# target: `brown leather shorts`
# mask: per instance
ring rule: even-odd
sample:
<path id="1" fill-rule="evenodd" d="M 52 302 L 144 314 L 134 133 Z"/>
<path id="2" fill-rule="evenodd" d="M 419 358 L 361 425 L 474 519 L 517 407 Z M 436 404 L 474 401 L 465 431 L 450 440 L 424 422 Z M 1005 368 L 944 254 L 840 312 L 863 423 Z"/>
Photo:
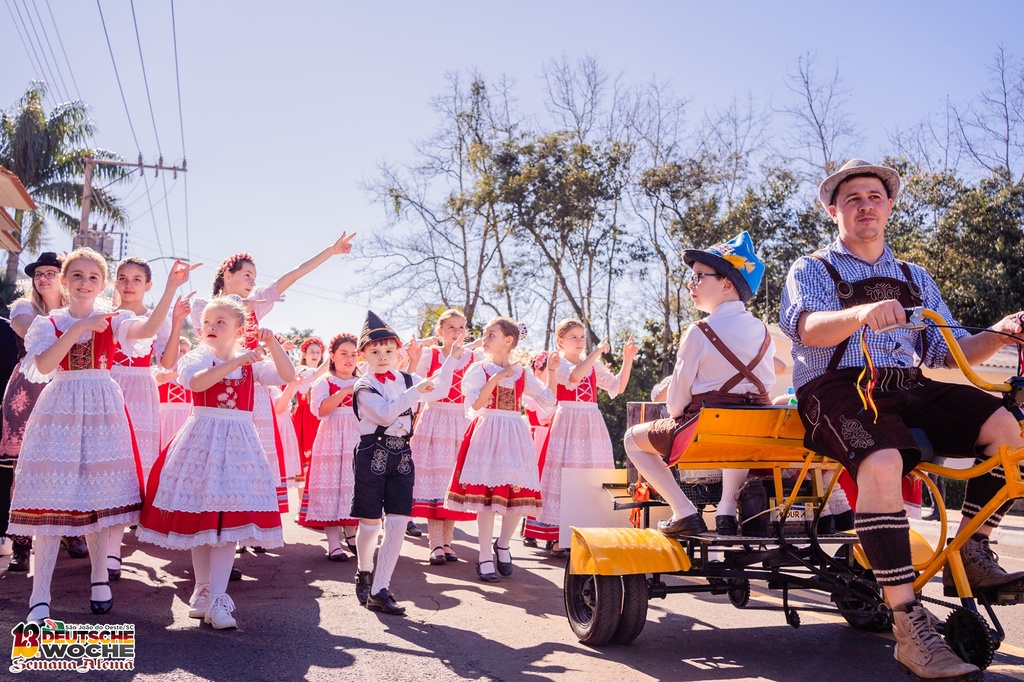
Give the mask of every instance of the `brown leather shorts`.
<path id="1" fill-rule="evenodd" d="M 806 428 L 805 447 L 842 462 L 855 479 L 859 462 L 876 451 L 893 448 L 899 450 L 903 458 L 905 475 L 920 461 L 921 453 L 909 429 L 923 428 L 938 454 L 955 457 L 973 457 L 977 456 L 976 445 L 981 426 L 1002 406 L 1000 398 L 970 386 L 938 382 L 924 377 L 919 368 L 879 368 L 879 383 L 872 394 L 879 411 L 877 421 L 872 411 L 865 409 L 857 389 L 860 367 L 828 372 L 797 390 L 798 410 Z"/>

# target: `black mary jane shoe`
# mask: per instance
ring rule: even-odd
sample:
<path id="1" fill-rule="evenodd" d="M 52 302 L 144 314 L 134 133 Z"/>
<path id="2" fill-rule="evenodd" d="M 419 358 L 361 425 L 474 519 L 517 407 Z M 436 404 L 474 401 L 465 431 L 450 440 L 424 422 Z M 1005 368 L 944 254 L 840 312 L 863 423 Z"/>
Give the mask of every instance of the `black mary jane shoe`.
<path id="1" fill-rule="evenodd" d="M 421 529 L 417 526 L 415 522 L 410 520 L 407 524 L 406 535 L 417 538 L 422 537 L 423 533 Z"/>
<path id="2" fill-rule="evenodd" d="M 448 562 L 444 553 L 443 545 L 433 549 L 429 558 L 429 565 L 436 566 L 443 565 Z M 437 552 L 440 550 L 443 554 L 438 555 Z"/>
<path id="3" fill-rule="evenodd" d="M 46 618 L 49 618 L 49 606 L 48 602 L 41 602 L 31 606 L 26 617 L 26 623 L 34 623 L 41 626 Z M 45 606 L 47 611 L 47 616 L 36 618 L 30 618 L 35 610 L 35 608 Z"/>
<path id="4" fill-rule="evenodd" d="M 495 564 L 498 572 L 501 576 L 508 577 L 512 575 L 513 571 L 513 563 L 511 559 L 511 554 L 509 561 L 503 562 L 500 558 L 499 550 L 503 551 L 510 552 L 510 548 L 500 548 L 495 540 L 493 547 L 495 558 Z"/>
<path id="5" fill-rule="evenodd" d="M 107 568 L 108 581 L 113 582 L 120 580 L 121 576 L 121 563 L 122 563 L 120 558 L 112 555 L 108 555 L 106 559 L 112 559 L 116 561 L 118 565 L 118 569 L 113 569 Z"/>
<path id="6" fill-rule="evenodd" d="M 231 571 L 229 575 L 229 581 L 238 581 L 242 580 L 243 574 L 241 570 L 236 567 L 232 567 Z"/>
<path id="7" fill-rule="evenodd" d="M 112 609 L 113 601 L 112 596 L 110 599 L 99 601 L 90 599 L 90 611 L 95 615 L 107 614 Z M 91 587 L 102 586 L 109 586 L 109 582 L 95 582 L 91 584 Z"/>
<path id="8" fill-rule="evenodd" d="M 444 557 L 447 562 L 451 563 L 458 562 L 459 558 L 457 554 L 455 554 L 451 545 L 444 545 Z"/>
<path id="9" fill-rule="evenodd" d="M 404 615 L 406 611 L 405 607 L 400 606 L 391 594 L 387 588 L 382 588 L 378 593 L 369 595 L 366 605 L 367 609 L 381 612 L 388 615 Z"/>
<path id="10" fill-rule="evenodd" d="M 327 557 L 329 561 L 334 562 L 348 562 L 348 556 L 341 547 L 331 550 Z"/>
<path id="11" fill-rule="evenodd" d="M 350 553 L 354 557 L 358 557 L 357 551 L 357 547 L 354 541 L 354 537 L 350 538 L 346 538 L 346 545 Z"/>
<path id="12" fill-rule="evenodd" d="M 498 582 L 500 579 L 499 575 L 493 571 L 485 573 L 481 570 L 483 565 L 489 563 L 493 566 L 494 562 L 490 560 L 476 563 L 476 569 L 478 576 L 481 581 L 491 583 Z"/>
<path id="13" fill-rule="evenodd" d="M 538 543 L 535 538 L 527 537 L 522 537 L 522 544 L 527 547 L 536 548 L 538 547 Z"/>

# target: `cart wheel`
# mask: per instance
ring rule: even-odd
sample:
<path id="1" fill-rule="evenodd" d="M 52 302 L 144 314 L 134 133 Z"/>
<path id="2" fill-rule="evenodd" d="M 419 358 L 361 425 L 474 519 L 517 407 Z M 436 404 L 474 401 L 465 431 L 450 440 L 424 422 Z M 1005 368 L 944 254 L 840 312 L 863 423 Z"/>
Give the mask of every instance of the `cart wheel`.
<path id="1" fill-rule="evenodd" d="M 749 580 L 745 579 L 730 579 L 729 584 L 728 597 L 733 606 L 739 608 L 743 608 L 748 604 L 751 592 Z"/>
<path id="2" fill-rule="evenodd" d="M 608 643 L 616 633 L 621 619 L 623 584 L 620 576 L 580 575 L 571 574 L 567 565 L 565 575 L 563 592 L 567 616 L 572 629 L 581 643 L 593 646 L 598 646 Z"/>
<path id="3" fill-rule="evenodd" d="M 877 633 L 890 631 L 892 627 L 891 611 L 885 606 L 881 590 L 874 582 L 872 572 L 863 568 L 849 556 L 849 546 L 844 546 L 836 553 L 836 558 L 845 563 L 850 572 L 850 576 L 842 576 L 843 580 L 854 594 L 843 595 L 833 594 L 831 598 L 843 617 L 853 628 L 864 631 Z"/>
<path id="4" fill-rule="evenodd" d="M 626 575 L 621 577 L 623 593 L 621 615 L 619 624 L 610 641 L 619 644 L 629 644 L 639 636 L 645 625 L 648 608 L 649 590 L 646 574 Z"/>
<path id="5" fill-rule="evenodd" d="M 973 664 L 983 670 L 991 664 L 994 653 L 999 645 L 998 639 L 980 614 L 962 607 L 956 607 L 948 617 L 944 627 L 945 640 L 956 654 L 965 661 Z"/>

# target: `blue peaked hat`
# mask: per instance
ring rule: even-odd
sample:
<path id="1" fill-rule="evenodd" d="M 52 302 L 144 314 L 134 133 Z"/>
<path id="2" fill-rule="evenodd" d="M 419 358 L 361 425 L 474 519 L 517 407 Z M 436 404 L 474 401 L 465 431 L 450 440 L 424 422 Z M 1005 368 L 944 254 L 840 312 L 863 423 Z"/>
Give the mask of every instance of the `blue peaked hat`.
<path id="1" fill-rule="evenodd" d="M 728 278 L 735 286 L 742 302 L 746 303 L 755 295 L 763 278 L 765 267 L 754 251 L 754 246 L 748 232 L 744 231 L 729 241 L 721 243 L 704 250 L 690 249 L 684 251 L 683 260 L 687 266 L 692 266 L 694 262 L 700 262 L 712 268 L 718 273 Z"/>

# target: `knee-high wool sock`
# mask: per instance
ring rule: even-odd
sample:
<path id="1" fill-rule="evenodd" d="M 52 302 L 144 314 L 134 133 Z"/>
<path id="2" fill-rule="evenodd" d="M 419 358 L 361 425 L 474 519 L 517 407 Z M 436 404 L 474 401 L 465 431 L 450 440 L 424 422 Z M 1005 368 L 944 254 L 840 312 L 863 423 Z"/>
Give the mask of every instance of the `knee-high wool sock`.
<path id="1" fill-rule="evenodd" d="M 386 515 L 384 525 L 384 538 L 378 556 L 376 570 L 371 590 L 371 594 L 377 594 L 381 589 L 388 588 L 401 551 L 409 518 L 408 516 Z"/>
<path id="2" fill-rule="evenodd" d="M 371 524 L 360 521 L 358 527 L 356 537 L 356 541 L 358 560 L 358 570 L 362 572 L 372 572 L 374 568 L 374 555 L 377 548 L 381 527 L 379 523 Z"/>
<path id="3" fill-rule="evenodd" d="M 696 513 L 697 509 L 681 490 L 668 466 L 659 454 L 646 452 L 637 444 L 631 431 L 627 431 L 624 441 L 625 450 L 629 458 L 640 473 L 659 493 L 669 504 L 673 512 L 673 517 L 679 519 Z"/>
<path id="4" fill-rule="evenodd" d="M 96 532 L 85 536 L 86 541 L 89 551 L 91 567 L 90 583 L 108 583 L 108 577 L 106 560 L 108 543 L 108 529 L 104 528 Z M 111 598 L 111 593 L 109 585 L 103 585 L 91 586 L 91 600 L 105 601 Z"/>
<path id="5" fill-rule="evenodd" d="M 51 581 L 60 547 L 60 536 L 34 536 L 34 559 L 32 567 L 33 573 L 33 587 L 29 602 L 30 606 L 40 603 L 51 603 Z"/>

